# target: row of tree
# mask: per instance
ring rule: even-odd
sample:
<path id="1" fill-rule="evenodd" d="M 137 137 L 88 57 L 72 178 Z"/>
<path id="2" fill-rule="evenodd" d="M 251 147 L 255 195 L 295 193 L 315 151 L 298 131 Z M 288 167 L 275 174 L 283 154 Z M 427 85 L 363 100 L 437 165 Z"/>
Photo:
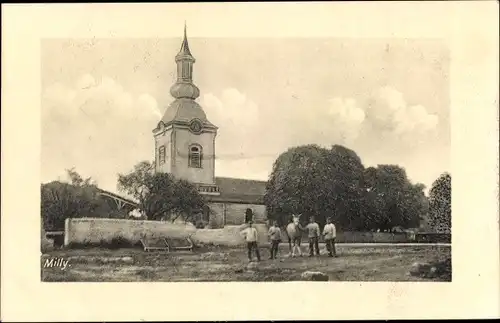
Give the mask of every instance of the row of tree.
<path id="1" fill-rule="evenodd" d="M 395 227 L 412 228 L 419 227 L 421 219 L 428 214 L 431 206 L 431 217 L 437 214 L 450 219 L 445 201 L 450 201 L 450 196 L 442 189 L 431 189 L 431 205 L 424 192 L 425 186 L 421 184 L 411 184 L 404 169 L 396 165 L 381 165 L 365 168 L 359 157 L 354 151 L 342 146 L 334 145 L 329 150 L 313 144 L 292 148 L 280 155 L 274 164 L 267 186 L 265 201 L 269 217 L 276 220 L 282 225 L 288 222 L 291 214 L 303 214 L 302 221 L 306 222 L 309 216 L 314 216 L 320 224 L 324 224 L 326 217 L 331 217 L 340 230 L 389 230 Z"/>
<path id="2" fill-rule="evenodd" d="M 451 176 L 445 173 L 437 179 L 431 188 L 429 198 L 424 195 L 424 185 L 410 183 L 404 169 L 396 165 L 381 165 L 365 168 L 357 154 L 348 148 L 337 145 L 328 150 L 315 145 L 307 145 L 289 149 L 278 157 L 273 166 L 264 199 L 269 219 L 277 219 L 282 225 L 288 222 L 291 214 L 303 214 L 302 220 L 307 222 L 307 216 L 314 215 L 321 225 L 325 222 L 326 217 L 331 217 L 340 230 L 388 230 L 398 226 L 407 228 L 419 226 L 422 217 L 427 215 L 431 225 L 442 231 L 450 230 L 451 222 Z M 144 218 L 155 220 L 174 220 L 179 217 L 196 222 L 193 217 L 198 219 L 202 211 L 208 209 L 208 203 L 192 183 L 176 179 L 169 174 L 154 172 L 154 163 L 146 161 L 137 164 L 128 174 L 118 174 L 118 190 L 134 198 Z M 97 184 L 91 178 L 83 179 L 74 169 L 68 170 L 69 183 L 57 181 L 41 185 L 41 204 L 42 222 L 46 228 L 58 230 L 64 228 L 64 219 L 74 217 L 111 217 L 126 218 L 129 210 L 117 210 L 110 205 L 109 201 L 99 197 Z"/>
<path id="3" fill-rule="evenodd" d="M 69 169 L 67 173 L 69 180 L 68 182 L 55 181 L 45 184 L 41 184 L 41 208 L 42 224 L 45 229 L 50 230 L 60 230 L 64 228 L 64 220 L 67 218 L 87 216 L 94 213 L 101 205 L 97 195 L 98 191 L 96 183 L 90 178 L 83 179 L 74 169 Z"/>
<path id="4" fill-rule="evenodd" d="M 149 162 L 139 162 L 129 174 L 118 174 L 118 187 L 120 191 L 127 194 L 137 201 L 137 209 L 141 211 L 138 217 L 154 220 L 176 220 L 179 216 L 186 220 L 191 220 L 201 214 L 202 210 L 207 208 L 207 204 L 194 185 L 184 180 L 177 180 L 169 174 L 161 173 L 155 174 L 153 164 Z M 130 212 L 134 209 L 128 208 L 118 209 L 111 199 L 104 198 L 100 195 L 101 191 L 91 177 L 84 179 L 73 169 L 67 170 L 68 182 L 56 181 L 41 185 L 41 214 L 43 227 L 47 230 L 63 230 L 65 218 L 95 217 L 118 218 L 131 218 Z"/>

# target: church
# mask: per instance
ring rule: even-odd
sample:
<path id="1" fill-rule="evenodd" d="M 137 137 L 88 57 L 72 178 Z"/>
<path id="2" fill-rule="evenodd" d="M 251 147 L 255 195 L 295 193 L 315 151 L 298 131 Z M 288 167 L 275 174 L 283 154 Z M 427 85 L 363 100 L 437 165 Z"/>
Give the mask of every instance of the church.
<path id="1" fill-rule="evenodd" d="M 155 171 L 170 173 L 177 178 L 187 180 L 194 184 L 200 193 L 207 198 L 209 207 L 203 211 L 204 220 L 209 223 L 210 228 L 220 228 L 226 225 L 240 225 L 251 219 L 257 223 L 265 223 L 267 218 L 265 206 L 263 202 L 266 186 L 266 182 L 246 179 L 221 177 L 215 177 L 216 141 L 218 127 L 210 122 L 204 110 L 196 101 L 200 94 L 200 90 L 193 82 L 193 68 L 196 60 L 191 53 L 189 46 L 185 26 L 184 36 L 179 53 L 174 57 L 177 65 L 177 79 L 170 89 L 170 93 L 175 100 L 168 107 L 153 132 L 155 144 Z"/>

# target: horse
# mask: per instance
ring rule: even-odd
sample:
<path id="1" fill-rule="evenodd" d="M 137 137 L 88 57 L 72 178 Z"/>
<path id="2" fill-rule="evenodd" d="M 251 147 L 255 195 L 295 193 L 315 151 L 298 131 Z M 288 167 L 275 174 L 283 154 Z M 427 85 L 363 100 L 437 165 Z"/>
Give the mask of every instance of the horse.
<path id="1" fill-rule="evenodd" d="M 302 232 L 306 229 L 300 225 L 300 215 L 292 215 L 292 220 L 287 226 L 285 231 L 286 231 L 288 238 L 291 257 L 295 257 L 295 251 L 297 248 L 299 256 L 302 256 L 302 252 L 300 247 Z"/>

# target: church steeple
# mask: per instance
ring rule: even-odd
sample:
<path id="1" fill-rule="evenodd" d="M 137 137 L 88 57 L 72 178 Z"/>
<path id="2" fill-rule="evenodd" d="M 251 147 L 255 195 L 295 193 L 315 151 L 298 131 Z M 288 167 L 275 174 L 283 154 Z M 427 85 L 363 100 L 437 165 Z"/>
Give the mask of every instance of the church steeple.
<path id="1" fill-rule="evenodd" d="M 206 113 L 196 101 L 200 94 L 199 90 L 193 83 L 193 66 L 195 59 L 191 53 L 188 41 L 186 26 L 184 26 L 184 36 L 180 45 L 180 49 L 175 58 L 177 66 L 177 80 L 169 90 L 174 99 L 168 106 L 162 118 L 153 131 L 155 143 L 155 171 L 169 173 L 180 179 L 184 179 L 196 184 L 201 194 L 220 195 L 215 180 L 215 140 L 218 128 L 208 120 Z"/>
<path id="2" fill-rule="evenodd" d="M 184 36 L 179 53 L 176 55 L 175 60 L 177 64 L 177 80 L 175 84 L 171 87 L 170 92 L 173 97 L 177 99 L 184 98 L 195 100 L 200 95 L 199 90 L 193 83 L 193 65 L 196 60 L 192 55 L 190 51 L 187 35 L 187 28 L 185 23 L 184 30 Z"/>
<path id="3" fill-rule="evenodd" d="M 194 58 L 191 53 L 189 48 L 189 44 L 187 38 L 187 26 L 185 22 L 184 29 L 184 38 L 182 43 L 181 48 L 179 52 L 176 57 L 176 62 L 179 58 L 180 59 L 183 57 L 190 58 L 193 62 L 195 61 Z"/>

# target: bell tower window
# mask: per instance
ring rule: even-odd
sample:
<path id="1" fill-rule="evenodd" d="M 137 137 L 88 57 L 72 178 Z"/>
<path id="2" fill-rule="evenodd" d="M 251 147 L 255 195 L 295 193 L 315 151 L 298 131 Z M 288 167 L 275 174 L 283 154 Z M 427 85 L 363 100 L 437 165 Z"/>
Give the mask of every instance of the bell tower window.
<path id="1" fill-rule="evenodd" d="M 165 146 L 163 145 L 159 147 L 159 165 L 163 165 L 165 162 L 165 152 L 166 154 Z"/>
<path id="2" fill-rule="evenodd" d="M 189 167 L 194 168 L 202 168 L 202 147 L 198 145 L 191 145 L 189 148 Z"/>

